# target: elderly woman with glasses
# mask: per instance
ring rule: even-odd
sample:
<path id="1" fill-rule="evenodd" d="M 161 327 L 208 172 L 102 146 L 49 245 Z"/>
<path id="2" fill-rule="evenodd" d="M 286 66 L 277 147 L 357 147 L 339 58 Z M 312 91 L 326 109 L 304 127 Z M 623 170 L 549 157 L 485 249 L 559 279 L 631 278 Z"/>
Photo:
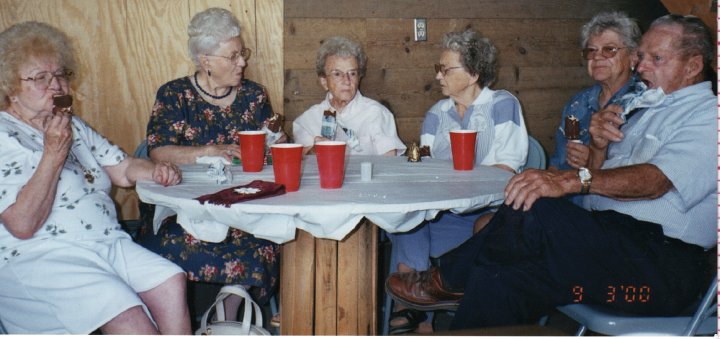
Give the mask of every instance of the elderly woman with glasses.
<path id="1" fill-rule="evenodd" d="M 196 67 L 194 74 L 170 81 L 159 88 L 147 128 L 147 144 L 150 157 L 154 160 L 169 161 L 178 164 L 193 164 L 200 157 L 222 157 L 228 164 L 235 158 L 239 158 L 239 131 L 260 130 L 267 127 L 275 117 L 263 86 L 242 77 L 251 51 L 242 43 L 240 22 L 230 11 L 219 8 L 211 8 L 194 15 L 188 27 L 189 55 Z M 157 234 L 153 234 L 151 222 L 147 222 L 138 240 L 142 245 L 172 260 L 185 270 L 192 281 L 222 284 L 240 284 L 249 289 L 258 303 L 263 304 L 268 300 L 279 282 L 279 245 L 232 228 L 223 242 L 213 243 L 198 240 L 184 230 L 173 215 L 162 222 Z M 152 220 L 152 208 L 144 213 L 143 220 Z M 228 305 L 227 310 L 235 310 L 234 305 Z M 283 142 L 283 136 L 276 142 Z"/>
<path id="2" fill-rule="evenodd" d="M 421 129 L 421 146 L 429 146 L 432 158 L 452 160 L 449 132 L 455 129 L 468 129 L 477 131 L 476 152 L 476 164 L 496 167 L 515 173 L 526 162 L 528 151 L 528 137 L 519 101 L 510 92 L 488 88 L 496 79 L 497 51 L 491 41 L 472 29 L 461 32 L 446 33 L 443 38 L 439 65 L 435 65 L 436 78 L 439 82 L 443 94 L 449 97 L 435 104 L 427 113 Z M 426 222 L 409 232 L 391 234 L 393 261 L 398 263 L 397 270 L 403 272 L 426 270 L 430 265 L 430 258 L 439 256 L 454 248 L 472 236 L 477 222 L 479 229 L 492 217 L 492 209 L 484 209 L 477 212 L 461 215 L 443 211 L 435 220 Z M 430 320 L 424 322 L 426 315 L 417 311 L 397 307 L 390 324 L 392 334 L 416 330 L 421 333 L 432 332 L 432 325 Z"/>
<path id="3" fill-rule="evenodd" d="M 311 107 L 293 122 L 293 136 L 296 142 L 304 145 L 304 153 L 311 153 L 315 142 L 325 140 L 333 140 L 346 141 L 351 154 L 372 155 L 398 155 L 404 153 L 406 147 L 398 137 L 393 115 L 388 109 L 376 101 L 363 96 L 358 89 L 360 81 L 366 70 L 366 56 L 361 46 L 356 42 L 344 37 L 330 37 L 323 42 L 317 54 L 316 69 L 320 83 L 327 93 L 324 101 Z"/>
<path id="4" fill-rule="evenodd" d="M 597 15 L 584 25 L 581 32 L 581 55 L 587 62 L 587 72 L 594 81 L 594 85 L 581 91 L 571 98 L 563 109 L 561 122 L 556 134 L 556 148 L 549 161 L 549 167 L 557 169 L 576 169 L 587 166 L 590 153 L 588 145 L 590 141 L 589 128 L 592 114 L 602 110 L 610 104 L 614 104 L 627 93 L 636 90 L 636 77 L 634 69 L 638 61 L 636 52 L 641 35 L 639 28 L 634 20 L 619 12 L 605 12 Z M 574 126 L 566 125 L 572 121 Z"/>
<path id="5" fill-rule="evenodd" d="M 39 22 L 24 22 L 12 26 L 0 34 L 0 141 L 3 149 L 0 155 L 0 319 L 9 333 L 88 334 L 100 329 L 104 334 L 190 334 L 190 321 L 186 298 L 186 276 L 178 266 L 136 244 L 118 223 L 114 203 L 109 194 L 112 186 L 131 187 L 138 180 L 152 180 L 165 186 L 180 183 L 181 173 L 174 165 L 130 157 L 71 113 L 70 81 L 76 64 L 68 36 L 53 27 Z"/>

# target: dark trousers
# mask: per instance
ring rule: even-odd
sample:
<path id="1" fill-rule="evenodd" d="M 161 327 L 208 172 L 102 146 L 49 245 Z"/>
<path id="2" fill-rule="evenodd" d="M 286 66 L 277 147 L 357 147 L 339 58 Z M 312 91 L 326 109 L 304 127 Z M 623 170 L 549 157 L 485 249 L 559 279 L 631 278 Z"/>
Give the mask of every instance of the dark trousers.
<path id="1" fill-rule="evenodd" d="M 528 212 L 516 211 L 504 204 L 485 228 L 460 246 L 440 258 L 439 265 L 444 283 L 451 289 L 464 290 L 465 294 L 451 325 L 451 329 L 458 329 L 530 323 L 551 312 L 554 307 L 575 302 L 601 304 L 620 310 L 647 315 L 672 315 L 682 311 L 693 302 L 707 283 L 704 278 L 705 266 L 703 248 L 663 236 L 662 228 L 657 224 L 639 221 L 627 215 L 611 211 L 589 212 L 564 199 L 545 199 L 538 200 Z"/>

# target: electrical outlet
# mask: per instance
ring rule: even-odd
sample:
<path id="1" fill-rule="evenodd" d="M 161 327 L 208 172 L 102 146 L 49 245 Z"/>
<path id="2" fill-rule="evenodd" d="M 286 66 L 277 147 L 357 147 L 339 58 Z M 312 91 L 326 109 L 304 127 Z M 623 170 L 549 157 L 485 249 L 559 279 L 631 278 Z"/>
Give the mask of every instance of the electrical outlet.
<path id="1" fill-rule="evenodd" d="M 425 18 L 415 18 L 414 21 L 414 40 L 417 41 L 426 41 L 427 39 L 427 23 Z"/>

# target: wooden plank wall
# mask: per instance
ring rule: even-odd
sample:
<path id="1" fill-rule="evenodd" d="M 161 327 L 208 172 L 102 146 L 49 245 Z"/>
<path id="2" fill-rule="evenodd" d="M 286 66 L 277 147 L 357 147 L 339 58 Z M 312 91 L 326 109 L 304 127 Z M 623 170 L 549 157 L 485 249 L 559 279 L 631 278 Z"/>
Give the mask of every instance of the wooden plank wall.
<path id="1" fill-rule="evenodd" d="M 285 107 L 287 120 L 291 120 L 325 97 L 314 72 L 315 54 L 323 39 L 333 35 L 346 35 L 363 43 L 369 58 L 367 74 L 360 85 L 362 93 L 385 104 L 395 115 L 400 137 L 406 143 L 419 140 L 419 129 L 426 110 L 443 96 L 434 77 L 433 65 L 439 58 L 442 33 L 473 27 L 493 40 L 499 51 L 499 80 L 492 88 L 509 90 L 518 97 L 522 105 L 529 133 L 539 140 L 549 153 L 554 149 L 554 133 L 563 106 L 573 93 L 591 84 L 579 52 L 579 34 L 581 26 L 597 13 L 604 10 L 621 10 L 638 19 L 644 29 L 653 18 L 666 13 L 658 0 L 613 0 L 591 1 L 553 0 L 536 1 L 524 0 L 418 0 L 414 1 L 354 0 L 286 0 L 284 8 L 285 80 Z M 417 17 L 427 18 L 428 42 L 413 41 L 413 19 Z"/>
<path id="2" fill-rule="evenodd" d="M 131 154 L 143 138 L 156 91 L 160 85 L 172 79 L 192 74 L 194 67 L 187 53 L 187 25 L 194 14 L 210 7 L 221 7 L 231 10 L 239 19 L 243 28 L 242 35 L 246 46 L 254 50 L 245 76 L 268 87 L 271 102 L 277 112 L 283 112 L 282 87 L 283 66 L 282 53 L 282 0 L 22 0 L 0 0 L 0 31 L 13 24 L 28 20 L 42 21 L 60 28 L 73 39 L 79 64 L 78 77 L 71 85 L 76 101 L 76 113 L 97 130 Z M 137 202 L 134 190 L 119 189 L 113 192 L 121 219 L 133 219 L 137 217 Z"/>

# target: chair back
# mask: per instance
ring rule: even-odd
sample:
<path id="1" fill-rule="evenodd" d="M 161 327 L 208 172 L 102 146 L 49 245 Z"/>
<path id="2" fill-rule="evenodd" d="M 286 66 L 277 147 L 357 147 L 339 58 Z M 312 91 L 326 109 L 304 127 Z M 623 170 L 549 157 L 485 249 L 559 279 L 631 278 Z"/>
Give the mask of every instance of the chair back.
<path id="1" fill-rule="evenodd" d="M 134 153 L 134 157 L 137 158 L 149 159 L 149 156 L 147 146 L 147 140 L 143 139 L 136 149 Z"/>
<path id="2" fill-rule="evenodd" d="M 528 136 L 529 143 L 528 154 L 527 162 L 522 168 L 520 172 L 528 168 L 542 169 L 543 170 L 547 168 L 546 161 L 546 155 L 544 149 L 540 143 L 532 136 Z"/>

